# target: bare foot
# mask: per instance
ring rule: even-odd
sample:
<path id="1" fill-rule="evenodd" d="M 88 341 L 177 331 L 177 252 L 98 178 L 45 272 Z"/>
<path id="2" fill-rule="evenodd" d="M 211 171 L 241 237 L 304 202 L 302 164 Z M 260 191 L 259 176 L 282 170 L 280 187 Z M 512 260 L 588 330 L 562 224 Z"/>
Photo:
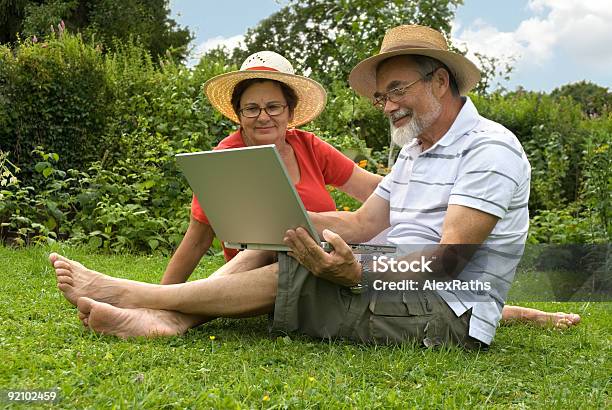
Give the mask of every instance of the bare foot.
<path id="1" fill-rule="evenodd" d="M 132 309 L 120 308 L 85 297 L 79 297 L 77 305 L 79 312 L 79 317 L 85 326 L 101 334 L 118 336 L 125 339 L 131 337 L 143 336 L 149 338 L 182 334 L 195 324 L 192 316 L 170 311 L 139 308 Z"/>
<path id="2" fill-rule="evenodd" d="M 535 322 L 542 325 L 547 326 L 552 326 L 556 329 L 563 330 L 575 325 L 576 325 L 580 322 L 581 318 L 578 314 L 560 312 L 552 313 L 547 312 L 543 312 L 543 314 L 535 318 Z"/>
<path id="3" fill-rule="evenodd" d="M 76 307 L 77 301 L 80 297 L 89 297 L 99 301 L 115 304 L 120 304 L 125 288 L 122 284 L 125 280 L 111 277 L 89 269 L 77 262 L 64 257 L 56 253 L 49 254 L 49 260 L 55 269 L 58 287 L 63 293 L 66 299 Z"/>

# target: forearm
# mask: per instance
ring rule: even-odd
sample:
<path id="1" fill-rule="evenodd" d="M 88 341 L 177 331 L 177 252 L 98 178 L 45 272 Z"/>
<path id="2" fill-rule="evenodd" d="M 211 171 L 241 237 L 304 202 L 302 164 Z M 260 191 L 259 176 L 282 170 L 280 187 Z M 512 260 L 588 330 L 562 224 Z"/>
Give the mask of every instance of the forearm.
<path id="1" fill-rule="evenodd" d="M 346 243 L 354 243 L 365 242 L 375 235 L 367 237 L 362 226 L 359 225 L 359 219 L 355 212 L 346 212 L 342 211 L 338 212 L 333 212 L 311 213 L 310 216 L 313 223 L 320 236 L 325 228 L 338 234 Z"/>
<path id="2" fill-rule="evenodd" d="M 205 246 L 199 247 L 195 246 L 191 246 L 183 241 L 172 257 L 165 271 L 161 281 L 162 286 L 163 285 L 183 283 L 188 279 L 197 266 L 200 260 L 208 250 L 209 246 Z"/>
<path id="3" fill-rule="evenodd" d="M 185 282 L 189 277 L 211 245 L 214 238 L 214 233 L 211 227 L 192 218 L 188 229 L 178 248 L 172 257 L 166 269 L 160 284 L 173 284 Z"/>
<path id="4" fill-rule="evenodd" d="M 399 246 L 395 255 L 388 257 L 383 255 L 376 258 L 371 269 L 376 272 L 382 273 L 384 278 L 390 280 L 412 280 L 420 283 L 427 280 L 434 280 L 440 282 L 454 280 L 464 268 L 472 257 L 478 245 L 466 245 L 432 244 L 419 250 L 411 249 L 410 245 Z"/>
<path id="5" fill-rule="evenodd" d="M 389 226 L 389 202 L 376 195 L 371 195 L 365 203 L 356 212 L 337 212 L 309 213 L 314 225 L 319 234 L 325 229 L 331 230 L 339 235 L 346 243 L 359 243 L 366 242 L 370 240 Z"/>

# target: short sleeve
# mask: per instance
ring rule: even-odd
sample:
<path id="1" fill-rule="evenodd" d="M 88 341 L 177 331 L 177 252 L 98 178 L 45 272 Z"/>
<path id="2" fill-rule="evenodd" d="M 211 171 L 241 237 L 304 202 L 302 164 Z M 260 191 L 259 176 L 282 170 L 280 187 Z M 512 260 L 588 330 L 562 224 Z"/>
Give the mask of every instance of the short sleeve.
<path id="1" fill-rule="evenodd" d="M 383 199 L 387 201 L 391 200 L 390 199 L 390 189 L 392 178 L 392 173 L 388 173 L 378 185 L 374 191 L 374 193 Z"/>
<path id="2" fill-rule="evenodd" d="M 502 219 L 507 212 L 516 190 L 525 178 L 524 160 L 521 153 L 505 143 L 490 142 L 469 149 L 462 160 L 455 184 L 451 191 L 448 203 L 465 206 L 483 211 Z"/>
<path id="3" fill-rule="evenodd" d="M 191 208 L 191 214 L 193 218 L 197 220 L 197 221 L 205 224 L 210 225 L 210 223 L 206 215 L 202 209 L 197 198 L 194 193 L 192 197 Z"/>
<path id="4" fill-rule="evenodd" d="M 332 185 L 338 187 L 344 185 L 349 179 L 356 164 L 350 159 L 328 143 L 315 136 L 314 135 L 313 142 L 314 151 L 325 181 L 325 185 Z"/>

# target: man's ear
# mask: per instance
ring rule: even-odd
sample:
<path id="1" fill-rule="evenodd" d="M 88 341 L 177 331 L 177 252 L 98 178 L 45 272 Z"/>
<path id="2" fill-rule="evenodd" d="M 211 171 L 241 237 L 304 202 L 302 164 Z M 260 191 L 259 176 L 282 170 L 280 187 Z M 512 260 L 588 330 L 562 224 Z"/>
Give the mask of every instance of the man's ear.
<path id="1" fill-rule="evenodd" d="M 446 69 L 438 68 L 432 75 L 432 90 L 434 95 L 438 98 L 443 97 L 446 93 L 451 92 L 450 85 L 450 79 L 449 74 Z"/>

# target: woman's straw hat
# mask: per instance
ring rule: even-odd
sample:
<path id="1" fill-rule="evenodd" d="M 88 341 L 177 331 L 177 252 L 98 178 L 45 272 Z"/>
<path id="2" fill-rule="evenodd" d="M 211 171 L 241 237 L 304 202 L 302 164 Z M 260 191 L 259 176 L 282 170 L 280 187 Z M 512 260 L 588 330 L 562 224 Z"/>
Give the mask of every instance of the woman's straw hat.
<path id="1" fill-rule="evenodd" d="M 212 105 L 220 112 L 234 122 L 239 123 L 238 117 L 234 111 L 231 102 L 232 93 L 236 85 L 242 81 L 248 79 L 261 78 L 274 80 L 284 83 L 294 90 L 298 99 L 294 112 L 293 120 L 287 126 L 294 127 L 310 122 L 322 112 L 326 103 L 326 93 L 324 89 L 318 82 L 303 76 L 295 75 L 294 70 L 290 62 L 280 54 L 270 51 L 262 51 L 251 55 L 246 59 L 239 70 L 219 75 L 208 80 L 204 85 L 204 91 Z"/>
<path id="2" fill-rule="evenodd" d="M 379 54 L 359 62 L 349 75 L 350 86 L 358 93 L 371 99 L 376 91 L 376 74 L 377 66 L 384 60 L 397 55 L 420 55 L 432 57 L 442 62 L 449 68 L 456 79 L 460 94 L 464 95 L 476 85 L 480 79 L 480 71 L 472 62 L 462 55 L 448 50 L 448 44 L 441 33 L 431 28 L 417 25 L 403 25 L 388 30 L 384 37 Z"/>

